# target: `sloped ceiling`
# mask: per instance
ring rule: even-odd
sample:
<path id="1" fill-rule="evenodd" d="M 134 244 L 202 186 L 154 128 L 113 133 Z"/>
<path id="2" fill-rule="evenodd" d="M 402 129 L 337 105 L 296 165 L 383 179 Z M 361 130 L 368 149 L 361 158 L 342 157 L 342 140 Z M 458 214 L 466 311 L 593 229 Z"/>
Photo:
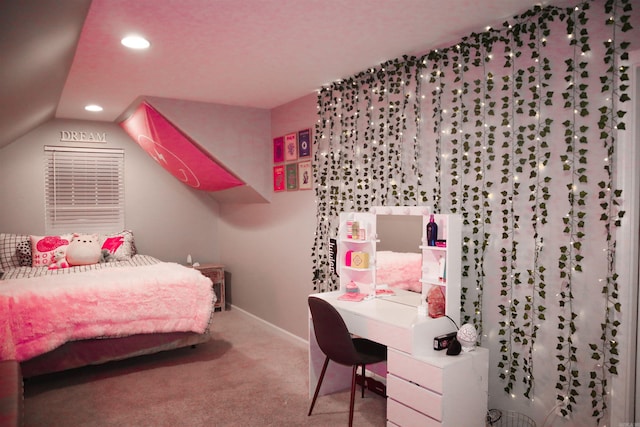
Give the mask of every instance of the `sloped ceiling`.
<path id="1" fill-rule="evenodd" d="M 66 1 L 52 0 L 2 0 L 0 6 L 0 146 L 4 146 L 50 119 L 54 118 L 71 65 L 86 15 L 91 4 L 91 0 L 70 0 Z"/>

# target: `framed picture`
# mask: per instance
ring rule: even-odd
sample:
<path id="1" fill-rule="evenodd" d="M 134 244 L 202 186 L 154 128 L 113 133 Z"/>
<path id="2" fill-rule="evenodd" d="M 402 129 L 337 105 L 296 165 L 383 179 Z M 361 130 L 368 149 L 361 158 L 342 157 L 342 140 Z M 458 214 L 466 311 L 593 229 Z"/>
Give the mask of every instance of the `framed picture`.
<path id="1" fill-rule="evenodd" d="M 279 192 L 285 190 L 285 169 L 284 165 L 273 166 L 273 186 L 274 192 Z"/>
<path id="2" fill-rule="evenodd" d="M 273 141 L 273 159 L 274 163 L 280 163 L 284 161 L 284 137 L 280 136 L 281 137 L 274 138 Z"/>
<path id="3" fill-rule="evenodd" d="M 306 129 L 298 131 L 298 154 L 299 158 L 306 158 L 311 156 L 311 129 Z"/>
<path id="4" fill-rule="evenodd" d="M 307 190 L 311 189 L 311 180 L 312 176 L 311 165 L 311 161 L 304 161 L 298 163 L 298 188 L 301 190 Z"/>
<path id="5" fill-rule="evenodd" d="M 296 163 L 291 163 L 286 165 L 286 187 L 287 191 L 297 190 L 298 186 L 298 179 L 297 174 L 298 168 Z"/>
<path id="6" fill-rule="evenodd" d="M 297 134 L 296 132 L 285 135 L 284 140 L 285 151 L 284 155 L 285 161 L 297 160 L 298 156 L 297 143 Z"/>

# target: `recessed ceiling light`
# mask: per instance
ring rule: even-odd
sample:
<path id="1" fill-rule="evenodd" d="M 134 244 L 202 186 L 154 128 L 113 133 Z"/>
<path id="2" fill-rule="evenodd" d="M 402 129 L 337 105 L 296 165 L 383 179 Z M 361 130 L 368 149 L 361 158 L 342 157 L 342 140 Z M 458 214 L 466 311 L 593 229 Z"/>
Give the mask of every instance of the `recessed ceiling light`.
<path id="1" fill-rule="evenodd" d="M 125 46 L 134 49 L 145 49 L 150 46 L 150 42 L 143 37 L 139 36 L 131 35 L 133 36 L 129 36 L 122 38 L 121 43 Z"/>
<path id="2" fill-rule="evenodd" d="M 93 104 L 85 106 L 85 110 L 87 111 L 94 112 L 98 112 L 103 111 L 103 108 L 101 106 Z"/>

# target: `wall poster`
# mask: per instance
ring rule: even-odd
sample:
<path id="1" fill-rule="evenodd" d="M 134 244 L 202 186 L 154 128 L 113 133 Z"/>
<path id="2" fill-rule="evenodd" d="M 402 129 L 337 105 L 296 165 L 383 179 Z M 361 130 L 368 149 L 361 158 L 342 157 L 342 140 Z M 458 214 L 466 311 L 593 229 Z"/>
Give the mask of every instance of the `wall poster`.
<path id="1" fill-rule="evenodd" d="M 284 161 L 284 137 L 280 136 L 281 137 L 274 138 L 273 141 L 273 159 L 274 163 L 280 163 Z"/>
<path id="2" fill-rule="evenodd" d="M 298 158 L 306 158 L 311 156 L 311 129 L 305 129 L 298 132 Z"/>
<path id="3" fill-rule="evenodd" d="M 274 192 L 279 192 L 285 190 L 285 169 L 284 165 L 273 166 L 273 188 Z"/>
<path id="4" fill-rule="evenodd" d="M 311 178 L 312 174 L 311 167 L 311 160 L 298 163 L 298 188 L 301 190 L 307 190 L 311 189 Z"/>
<path id="5" fill-rule="evenodd" d="M 284 139 L 285 151 L 284 157 L 286 161 L 290 161 L 297 160 L 298 156 L 297 134 L 296 132 L 285 135 Z"/>
<path id="6" fill-rule="evenodd" d="M 298 170 L 297 163 L 291 163 L 286 165 L 286 187 L 287 191 L 297 190 L 298 186 L 298 181 L 297 172 Z"/>

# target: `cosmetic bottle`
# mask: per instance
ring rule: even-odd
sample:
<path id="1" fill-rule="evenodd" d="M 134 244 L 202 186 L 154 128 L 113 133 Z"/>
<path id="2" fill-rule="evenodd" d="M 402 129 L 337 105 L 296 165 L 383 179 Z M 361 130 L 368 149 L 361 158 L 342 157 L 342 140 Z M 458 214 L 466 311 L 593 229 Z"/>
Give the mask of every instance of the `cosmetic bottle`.
<path id="1" fill-rule="evenodd" d="M 350 267 L 351 267 L 352 263 L 352 255 L 353 251 L 352 250 L 348 250 L 345 255 L 345 266 Z"/>
<path id="2" fill-rule="evenodd" d="M 426 227 L 427 241 L 427 245 L 430 246 L 436 246 L 437 237 L 438 231 L 438 227 L 433 214 L 430 215 L 430 220 Z"/>

